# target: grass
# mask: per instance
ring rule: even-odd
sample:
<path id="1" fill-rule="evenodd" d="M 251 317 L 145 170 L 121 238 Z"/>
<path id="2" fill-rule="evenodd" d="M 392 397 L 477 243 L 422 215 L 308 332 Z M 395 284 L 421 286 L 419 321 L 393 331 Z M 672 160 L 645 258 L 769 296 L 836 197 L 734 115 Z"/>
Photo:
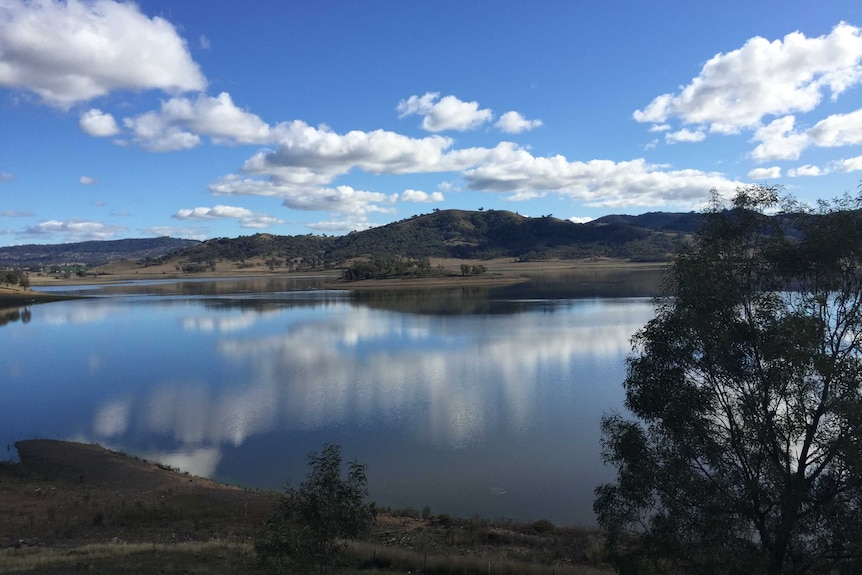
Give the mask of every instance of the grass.
<path id="1" fill-rule="evenodd" d="M 278 499 L 278 493 L 224 486 L 93 445 L 40 440 L 16 443 L 21 462 L 0 464 L 0 574 L 49 575 L 82 571 L 90 573 L 214 573 L 260 573 L 253 547 Z M 496 523 L 478 517 L 462 518 L 411 508 L 381 511 L 371 534 L 347 547 L 339 573 L 400 573 L 424 569 L 426 573 L 473 575 L 517 573 L 528 575 L 584 575 L 607 574 L 600 534 L 595 529 L 561 527 L 544 520 L 521 524 L 509 521 Z"/>
<path id="2" fill-rule="evenodd" d="M 346 556 L 352 558 L 358 566 L 354 572 L 381 571 L 422 573 L 426 575 L 484 575 L 489 573 L 495 575 L 607 575 L 607 569 L 586 565 L 548 564 L 544 565 L 492 556 L 470 556 L 452 555 L 448 556 L 432 555 L 422 552 L 390 547 L 379 547 L 366 542 L 350 542 L 345 552 Z"/>
<path id="3" fill-rule="evenodd" d="M 251 545 L 221 541 L 166 544 L 142 543 L 97 543 L 68 548 L 29 548 L 0 550 L 0 573 L 32 572 L 47 573 L 62 573 L 71 569 L 100 573 L 129 573 L 138 571 L 145 572 L 153 564 L 158 565 L 159 573 L 230 573 L 240 563 L 250 563 L 253 558 Z M 232 569 L 222 571 L 219 564 Z"/>

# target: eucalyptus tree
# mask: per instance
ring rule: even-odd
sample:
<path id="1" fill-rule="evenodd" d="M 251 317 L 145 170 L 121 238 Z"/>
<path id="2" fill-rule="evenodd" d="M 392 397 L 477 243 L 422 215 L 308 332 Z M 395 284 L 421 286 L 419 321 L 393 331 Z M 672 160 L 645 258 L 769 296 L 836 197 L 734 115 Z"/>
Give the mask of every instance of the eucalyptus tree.
<path id="1" fill-rule="evenodd" d="M 634 336 L 625 385 L 627 415 L 607 414 L 602 421 L 604 459 L 618 469 L 616 481 L 597 488 L 594 508 L 607 536 L 611 557 L 621 573 L 754 573 L 857 572 L 862 566 L 862 238 L 861 199 L 846 197 L 806 211 L 792 201 L 780 202 L 778 188 L 755 186 L 739 189 L 728 208 L 715 198 L 691 244 L 669 264 L 665 295 L 656 301 L 656 317 Z M 781 207 L 782 211 L 767 217 L 764 212 Z"/>

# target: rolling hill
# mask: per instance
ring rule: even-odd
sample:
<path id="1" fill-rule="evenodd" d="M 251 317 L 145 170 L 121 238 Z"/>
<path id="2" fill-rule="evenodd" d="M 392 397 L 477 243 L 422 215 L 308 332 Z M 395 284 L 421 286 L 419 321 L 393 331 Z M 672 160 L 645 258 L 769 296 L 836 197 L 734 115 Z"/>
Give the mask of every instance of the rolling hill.
<path id="1" fill-rule="evenodd" d="M 341 236 L 282 236 L 269 234 L 213 239 L 202 242 L 167 238 L 97 241 L 68 244 L 14 246 L 0 249 L 0 267 L 40 267 L 65 264 L 79 264 L 91 267 L 122 259 L 150 262 L 172 260 L 186 271 L 204 269 L 216 261 L 229 261 L 241 266 L 247 260 L 263 258 L 271 267 L 294 269 L 316 269 L 341 266 L 354 258 L 424 258 L 437 257 L 471 259 L 506 257 L 523 260 L 594 257 L 612 257 L 640 261 L 660 261 L 680 246 L 697 225 L 697 215 L 656 212 L 639 216 L 608 216 L 583 225 L 549 216 L 533 218 L 502 210 L 467 211 L 463 210 L 436 210 L 429 214 L 418 215 L 383 226 Z"/>

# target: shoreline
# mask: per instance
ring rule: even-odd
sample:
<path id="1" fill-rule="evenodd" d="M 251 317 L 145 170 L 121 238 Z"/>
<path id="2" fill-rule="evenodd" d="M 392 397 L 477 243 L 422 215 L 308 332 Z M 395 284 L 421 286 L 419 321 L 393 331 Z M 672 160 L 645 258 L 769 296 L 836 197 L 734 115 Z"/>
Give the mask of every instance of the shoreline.
<path id="1" fill-rule="evenodd" d="M 397 287 L 408 284 L 412 286 L 468 283 L 492 283 L 524 281 L 528 276 L 537 275 L 582 272 L 628 270 L 652 270 L 664 268 L 668 262 L 636 262 L 609 258 L 570 260 L 541 260 L 522 262 L 507 258 L 499 258 L 488 260 L 468 260 L 445 258 L 430 258 L 432 267 L 440 271 L 440 275 L 424 277 L 363 280 L 348 282 L 341 279 L 341 269 L 301 271 L 273 270 L 259 267 L 237 268 L 226 262 L 221 262 L 211 271 L 189 273 L 179 272 L 171 266 L 138 267 L 137 263 L 124 260 L 95 268 L 83 277 L 76 276 L 64 277 L 30 273 L 29 277 L 31 288 L 51 286 L 70 286 L 158 280 L 181 281 L 185 280 L 228 279 L 252 278 L 256 279 L 277 278 L 300 278 L 304 277 L 327 278 L 329 284 L 335 287 L 373 285 L 380 283 Z M 462 265 L 481 266 L 486 270 L 480 275 L 463 276 L 459 271 Z M 0 296 L 4 293 L 0 287 Z"/>
<path id="2" fill-rule="evenodd" d="M 281 500 L 281 492 L 223 484 L 96 444 L 44 439 L 15 441 L 19 462 L 0 461 L 0 515 L 8 519 L 0 524 L 0 573 L 19 571 L 49 575 L 85 570 L 98 573 L 247 573 L 262 573 L 254 555 L 254 543 L 260 540 L 268 518 Z M 602 533 L 595 527 L 561 527 L 544 520 L 520 523 L 432 514 L 430 510 L 380 508 L 373 530 L 350 545 L 344 556 L 357 568 L 375 558 L 385 558 L 390 563 L 363 571 L 368 573 L 415 572 L 428 563 L 445 567 L 444 571 L 482 575 L 493 563 L 495 572 L 525 572 L 540 575 L 605 575 L 611 573 L 605 564 Z"/>

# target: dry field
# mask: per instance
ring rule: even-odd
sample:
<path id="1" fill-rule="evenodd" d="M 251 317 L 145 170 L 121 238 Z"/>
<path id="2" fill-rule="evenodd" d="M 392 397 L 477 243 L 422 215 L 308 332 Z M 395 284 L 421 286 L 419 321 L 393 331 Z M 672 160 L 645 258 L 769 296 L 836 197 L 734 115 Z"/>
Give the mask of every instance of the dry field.
<path id="1" fill-rule="evenodd" d="M 279 494 L 219 484 L 93 445 L 47 440 L 17 442 L 21 463 L 0 463 L 0 572 L 48 575 L 73 572 L 104 573 L 257 573 L 253 545 Z M 396 510 L 380 514 L 371 535 L 348 546 L 343 573 L 415 572 L 438 573 L 503 573 L 591 575 L 610 572 L 602 564 L 600 536 L 593 530 L 556 527 L 545 521 L 527 525 L 495 525 L 478 518 L 462 519 L 407 510 Z"/>

